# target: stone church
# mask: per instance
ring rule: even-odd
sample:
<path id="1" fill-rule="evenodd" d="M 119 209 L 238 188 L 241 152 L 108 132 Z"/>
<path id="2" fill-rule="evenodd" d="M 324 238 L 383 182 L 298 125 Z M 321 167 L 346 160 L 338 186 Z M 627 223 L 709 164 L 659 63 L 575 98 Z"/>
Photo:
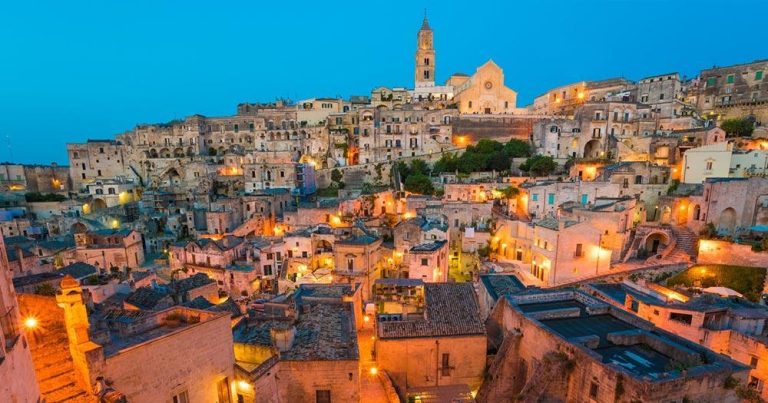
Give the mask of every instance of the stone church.
<path id="1" fill-rule="evenodd" d="M 434 34 L 425 15 L 421 28 L 417 34 L 417 43 L 415 73 L 415 82 L 412 99 L 417 100 L 452 100 L 462 114 L 511 114 L 517 111 L 516 102 L 517 92 L 505 86 L 503 70 L 491 60 L 480 66 L 472 76 L 460 73 L 452 74 L 443 86 L 435 86 L 436 54 L 434 46 Z"/>

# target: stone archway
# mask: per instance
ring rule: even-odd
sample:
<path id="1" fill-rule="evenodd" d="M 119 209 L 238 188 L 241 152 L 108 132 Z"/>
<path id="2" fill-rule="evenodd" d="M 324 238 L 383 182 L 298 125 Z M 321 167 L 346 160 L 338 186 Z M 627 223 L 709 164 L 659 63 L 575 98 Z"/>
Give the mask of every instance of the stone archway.
<path id="1" fill-rule="evenodd" d="M 600 157 L 600 153 L 602 149 L 602 146 L 599 140 L 594 139 L 587 142 L 584 147 L 583 154 L 583 158 L 596 158 Z"/>
<path id="2" fill-rule="evenodd" d="M 87 232 L 88 229 L 86 225 L 81 222 L 75 222 L 70 228 L 69 232 L 72 234 L 83 233 Z"/>
<path id="3" fill-rule="evenodd" d="M 700 221 L 702 220 L 701 213 L 701 208 L 697 203 L 693 208 L 692 219 L 695 221 Z"/>
<path id="4" fill-rule="evenodd" d="M 643 243 L 644 248 L 649 255 L 652 255 L 657 253 L 664 249 L 665 246 L 669 244 L 670 240 L 669 236 L 665 233 L 656 231 L 651 233 L 647 235 Z"/>
<path id="5" fill-rule="evenodd" d="M 92 205 L 92 211 L 96 211 L 100 210 L 108 208 L 107 207 L 107 205 L 104 199 L 98 198 L 97 198 L 93 200 Z"/>

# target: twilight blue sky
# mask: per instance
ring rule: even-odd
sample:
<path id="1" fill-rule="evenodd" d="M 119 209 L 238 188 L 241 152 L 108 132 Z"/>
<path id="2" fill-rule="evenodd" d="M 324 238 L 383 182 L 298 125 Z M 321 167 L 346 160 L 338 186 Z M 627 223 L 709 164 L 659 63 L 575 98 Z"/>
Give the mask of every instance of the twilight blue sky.
<path id="1" fill-rule="evenodd" d="M 490 57 L 505 70 L 507 85 L 518 91 L 520 107 L 549 88 L 579 80 L 623 76 L 634 79 L 675 70 L 692 77 L 702 68 L 768 58 L 764 16 L 767 11 L 765 0 L 554 0 L 438 1 L 410 0 L 360 1 L 172 1 L 150 0 L 113 1 L 7 0 L 0 5 L 0 159 L 29 163 L 66 163 L 65 143 L 110 137 L 139 123 L 160 122 L 199 113 L 211 116 L 233 114 L 237 103 L 245 101 L 269 101 L 279 97 L 345 96 L 369 93 L 374 86 L 412 86 L 415 39 L 426 6 L 435 36 L 438 81 L 444 81 L 453 71 L 470 73 Z"/>

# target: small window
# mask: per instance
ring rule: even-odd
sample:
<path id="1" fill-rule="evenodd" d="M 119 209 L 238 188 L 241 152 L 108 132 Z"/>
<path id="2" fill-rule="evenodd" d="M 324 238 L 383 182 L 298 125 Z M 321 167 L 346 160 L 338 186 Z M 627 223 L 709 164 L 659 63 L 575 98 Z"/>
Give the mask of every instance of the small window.
<path id="1" fill-rule="evenodd" d="M 707 87 L 712 87 L 716 86 L 717 80 L 717 78 L 715 77 L 711 77 L 707 79 Z"/>
<path id="2" fill-rule="evenodd" d="M 728 75 L 727 78 L 727 83 L 730 84 L 734 83 L 734 75 Z"/>
<path id="3" fill-rule="evenodd" d="M 428 266 L 429 262 L 429 259 L 427 258 L 422 258 L 421 261 L 421 266 Z"/>
<path id="4" fill-rule="evenodd" d="M 670 313 L 670 320 L 672 320 L 683 323 L 689 325 L 692 323 L 692 315 L 690 314 L 677 313 L 673 312 L 674 313 Z"/>
<path id="5" fill-rule="evenodd" d="M 758 362 L 758 358 L 753 356 L 753 357 L 750 358 L 750 367 L 755 368 L 757 368 Z"/>
<path id="6" fill-rule="evenodd" d="M 762 80 L 763 76 L 763 71 L 756 71 L 755 74 L 755 80 Z"/>
<path id="7" fill-rule="evenodd" d="M 189 400 L 188 393 L 186 390 L 172 396 L 172 400 L 171 398 L 172 403 L 189 403 Z"/>
<path id="8" fill-rule="evenodd" d="M 442 354 L 441 371 L 441 376 L 445 377 L 446 376 L 450 376 L 450 369 L 451 369 L 449 364 L 450 362 L 450 358 L 449 353 L 444 353 Z"/>
<path id="9" fill-rule="evenodd" d="M 329 390 L 316 390 L 316 403 L 331 403 L 331 391 Z"/>
<path id="10" fill-rule="evenodd" d="M 594 382 L 591 382 L 590 386 L 589 393 L 590 398 L 595 399 L 597 399 L 599 388 L 598 384 Z"/>

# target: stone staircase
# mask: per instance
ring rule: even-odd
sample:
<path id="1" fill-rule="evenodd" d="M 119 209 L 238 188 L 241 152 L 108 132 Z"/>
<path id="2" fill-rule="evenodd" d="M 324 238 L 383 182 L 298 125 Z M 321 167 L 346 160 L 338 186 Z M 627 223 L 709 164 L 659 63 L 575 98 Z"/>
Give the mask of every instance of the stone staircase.
<path id="1" fill-rule="evenodd" d="M 676 226 L 671 228 L 676 240 L 677 244 L 676 248 L 667 257 L 671 260 L 684 260 L 690 262 L 694 262 L 698 254 L 698 237 L 696 234 L 686 227 L 678 227 Z"/>
<path id="2" fill-rule="evenodd" d="M 39 327 L 35 330 L 28 333 L 28 338 L 36 376 L 43 399 L 46 403 L 65 402 L 97 402 L 96 398 L 88 393 L 78 382 L 70 350 L 62 309 L 57 306 L 54 298 L 28 294 L 19 294 L 18 298 L 21 311 L 25 315 L 33 315 L 39 320 Z"/>
<path id="3" fill-rule="evenodd" d="M 41 392 L 47 403 L 64 402 L 96 402 L 95 398 L 88 395 L 86 391 L 77 384 L 76 376 L 72 358 L 70 354 L 66 332 L 63 323 L 49 323 L 42 332 L 43 334 L 31 340 L 31 351 Z"/>

